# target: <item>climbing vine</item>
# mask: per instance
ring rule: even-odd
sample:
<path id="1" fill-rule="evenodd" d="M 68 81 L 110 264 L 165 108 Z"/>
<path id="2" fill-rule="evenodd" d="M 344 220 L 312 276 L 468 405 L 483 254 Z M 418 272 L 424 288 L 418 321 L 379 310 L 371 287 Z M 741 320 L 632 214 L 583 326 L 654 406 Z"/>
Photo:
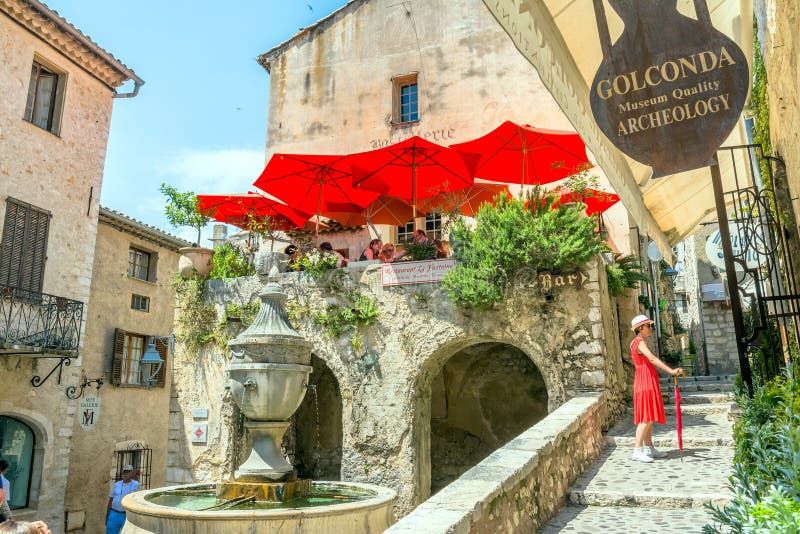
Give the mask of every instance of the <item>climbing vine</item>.
<path id="1" fill-rule="evenodd" d="M 204 289 L 205 279 L 197 277 L 184 279 L 177 275 L 170 282 L 176 293 L 177 303 L 180 310 L 176 320 L 176 335 L 184 344 L 188 352 L 197 354 L 203 346 L 215 339 L 217 334 L 216 329 L 217 316 L 215 308 L 204 303 Z"/>
<path id="2" fill-rule="evenodd" d="M 768 83 L 764 59 L 761 53 L 761 47 L 755 29 L 754 31 L 753 54 L 753 82 L 751 96 L 751 106 L 754 120 L 753 133 L 753 142 L 762 145 L 764 155 L 772 155 L 768 94 Z M 759 162 L 762 179 L 766 188 L 771 189 L 772 187 L 770 176 L 770 161 L 761 158 Z"/>

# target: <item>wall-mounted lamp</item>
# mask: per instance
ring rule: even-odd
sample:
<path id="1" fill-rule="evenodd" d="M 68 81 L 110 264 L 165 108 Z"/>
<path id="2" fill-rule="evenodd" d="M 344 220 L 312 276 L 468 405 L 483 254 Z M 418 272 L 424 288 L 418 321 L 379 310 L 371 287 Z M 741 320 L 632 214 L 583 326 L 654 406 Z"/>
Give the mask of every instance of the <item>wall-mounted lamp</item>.
<path id="1" fill-rule="evenodd" d="M 144 385 L 149 388 L 154 386 L 157 381 L 156 377 L 160 370 L 164 362 L 159 353 L 155 347 L 155 341 L 151 340 L 140 361 L 140 365 L 142 373 Z"/>

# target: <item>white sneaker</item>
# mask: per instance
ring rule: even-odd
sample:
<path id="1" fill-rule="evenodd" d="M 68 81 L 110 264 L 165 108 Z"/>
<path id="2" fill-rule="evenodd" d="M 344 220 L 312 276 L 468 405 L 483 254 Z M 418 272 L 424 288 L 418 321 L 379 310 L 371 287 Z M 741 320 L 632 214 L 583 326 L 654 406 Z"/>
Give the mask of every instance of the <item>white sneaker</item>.
<path id="1" fill-rule="evenodd" d="M 634 448 L 632 456 L 632 460 L 639 461 L 645 463 L 651 463 L 655 460 L 645 452 L 646 448 L 642 448 Z"/>
<path id="2" fill-rule="evenodd" d="M 646 446 L 641 449 L 653 459 L 662 459 L 667 457 L 667 452 L 657 450 L 654 446 Z"/>

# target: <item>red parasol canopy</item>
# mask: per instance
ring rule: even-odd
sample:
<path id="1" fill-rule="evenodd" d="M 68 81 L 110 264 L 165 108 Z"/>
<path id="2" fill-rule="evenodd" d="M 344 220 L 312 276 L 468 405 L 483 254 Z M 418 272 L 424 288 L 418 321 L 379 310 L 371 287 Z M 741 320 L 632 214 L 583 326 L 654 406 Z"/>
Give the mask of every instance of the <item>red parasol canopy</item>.
<path id="1" fill-rule="evenodd" d="M 412 206 L 412 216 L 416 217 L 416 205 L 418 199 L 426 198 L 443 192 L 456 190 L 472 185 L 474 165 L 477 161 L 477 156 L 464 153 L 430 142 L 417 136 L 376 150 L 352 155 L 353 184 L 359 188 L 376 190 L 394 196 L 409 200 Z"/>
<path id="2" fill-rule="evenodd" d="M 427 212 L 446 211 L 457 209 L 465 216 L 474 217 L 478 210 L 481 204 L 488 202 L 492 203 L 496 195 L 503 194 L 510 195 L 508 186 L 500 184 L 496 184 L 477 182 L 466 188 L 444 193 L 425 199 L 420 202 L 420 209 Z"/>
<path id="3" fill-rule="evenodd" d="M 580 193 L 571 191 L 556 191 L 556 194 L 560 194 L 559 203 L 564 204 L 575 202 L 581 202 L 587 205 L 586 214 L 591 215 L 605 211 L 615 204 L 620 201 L 620 197 L 616 194 L 592 189 L 587 189 L 584 193 Z"/>
<path id="4" fill-rule="evenodd" d="M 677 439 L 678 443 L 678 447 L 681 452 L 681 462 L 682 460 L 683 443 L 682 436 L 683 426 L 682 421 L 681 406 L 680 408 L 681 397 L 679 385 L 677 376 L 674 376 L 675 390 L 676 423 Z"/>
<path id="5" fill-rule="evenodd" d="M 480 154 L 480 158 L 475 171 L 475 177 L 505 183 L 520 183 L 521 185 L 550 183 L 567 177 L 590 165 L 584 144 L 577 133 L 536 128 L 529 125 L 519 125 L 510 121 L 504 121 L 498 128 L 479 138 L 467 142 L 450 145 L 453 149 L 464 152 Z"/>
<path id="6" fill-rule="evenodd" d="M 198 203 L 198 211 L 213 218 L 218 221 L 234 225 L 246 230 L 251 217 L 257 220 L 269 217 L 272 228 L 285 230 L 303 226 L 311 216 L 259 193 L 249 192 L 240 194 L 216 195 L 197 195 Z"/>
<path id="7" fill-rule="evenodd" d="M 361 226 L 367 224 L 383 224 L 395 226 L 400 226 L 404 225 L 413 218 L 413 209 L 407 202 L 399 198 L 386 195 L 381 195 L 362 211 L 358 213 L 324 213 L 323 215 L 340 223 L 346 226 Z"/>
<path id="8" fill-rule="evenodd" d="M 357 189 L 353 187 L 349 156 L 334 155 L 274 154 L 262 173 L 253 184 L 299 210 L 319 216 L 324 212 L 345 213 L 359 213 L 382 193 L 381 188 L 377 186 L 377 191 Z"/>

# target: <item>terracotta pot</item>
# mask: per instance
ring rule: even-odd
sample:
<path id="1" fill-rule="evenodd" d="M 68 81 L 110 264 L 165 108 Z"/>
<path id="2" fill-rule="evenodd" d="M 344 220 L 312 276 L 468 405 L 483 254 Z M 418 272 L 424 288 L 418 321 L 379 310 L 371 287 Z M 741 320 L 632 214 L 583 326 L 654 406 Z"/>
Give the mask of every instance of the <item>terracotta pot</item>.
<path id="1" fill-rule="evenodd" d="M 213 258 L 214 250 L 200 247 L 185 247 L 178 250 L 181 255 L 178 264 L 178 271 L 181 277 L 185 278 L 189 278 L 197 276 L 206 278 L 213 268 Z"/>

